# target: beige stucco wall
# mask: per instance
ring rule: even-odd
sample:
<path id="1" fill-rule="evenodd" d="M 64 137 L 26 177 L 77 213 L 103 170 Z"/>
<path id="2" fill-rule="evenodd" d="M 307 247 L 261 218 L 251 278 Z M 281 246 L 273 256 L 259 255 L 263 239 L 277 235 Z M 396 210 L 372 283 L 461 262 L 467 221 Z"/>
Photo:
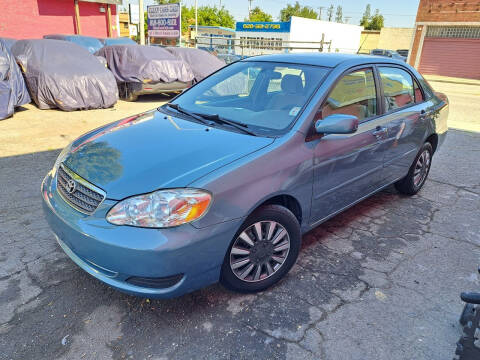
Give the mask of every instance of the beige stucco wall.
<path id="1" fill-rule="evenodd" d="M 400 49 L 410 49 L 413 40 L 415 29 L 413 28 L 390 28 L 386 27 L 381 30 L 379 39 L 378 44 L 378 48 L 383 49 L 395 50 Z"/>
<path id="2" fill-rule="evenodd" d="M 380 35 L 380 31 L 363 30 L 361 34 L 360 43 L 360 49 L 359 53 L 368 53 L 373 49 L 379 48 L 378 47 L 378 46 Z"/>

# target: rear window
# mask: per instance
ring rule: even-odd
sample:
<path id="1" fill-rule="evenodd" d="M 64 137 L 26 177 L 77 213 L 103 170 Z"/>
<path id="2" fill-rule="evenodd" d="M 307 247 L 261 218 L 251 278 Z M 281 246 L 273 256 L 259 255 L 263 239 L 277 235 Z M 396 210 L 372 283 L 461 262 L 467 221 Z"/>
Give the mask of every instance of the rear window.
<path id="1" fill-rule="evenodd" d="M 413 79 L 411 75 L 406 71 L 399 68 L 389 67 L 379 67 L 379 72 L 383 88 L 385 103 L 385 111 L 387 112 L 408 106 L 415 103 Z"/>

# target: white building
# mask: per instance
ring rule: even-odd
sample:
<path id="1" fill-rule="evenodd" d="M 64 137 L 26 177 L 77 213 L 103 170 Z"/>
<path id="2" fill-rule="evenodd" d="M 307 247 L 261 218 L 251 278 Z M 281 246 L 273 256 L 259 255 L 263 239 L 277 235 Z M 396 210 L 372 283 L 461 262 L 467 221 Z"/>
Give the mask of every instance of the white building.
<path id="1" fill-rule="evenodd" d="M 318 51 L 322 49 L 321 40 L 324 39 L 323 52 L 333 52 L 356 53 L 360 46 L 360 38 L 363 27 L 355 25 L 338 23 L 298 17 L 293 16 L 289 22 L 237 22 L 235 38 L 236 40 L 236 53 L 240 55 L 252 55 L 283 52 L 295 52 Z"/>

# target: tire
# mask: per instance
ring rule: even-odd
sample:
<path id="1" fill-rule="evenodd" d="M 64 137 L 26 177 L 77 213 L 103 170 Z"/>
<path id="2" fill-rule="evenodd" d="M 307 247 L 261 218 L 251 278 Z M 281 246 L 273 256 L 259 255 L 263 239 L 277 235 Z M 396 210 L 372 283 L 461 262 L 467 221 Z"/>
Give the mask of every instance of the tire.
<path id="1" fill-rule="evenodd" d="M 138 95 L 133 94 L 133 93 L 130 89 L 127 83 L 124 83 L 120 88 L 120 92 L 122 100 L 130 102 L 134 102 L 138 100 Z"/>
<path id="2" fill-rule="evenodd" d="M 260 208 L 250 215 L 237 232 L 228 249 L 222 267 L 220 281 L 225 287 L 236 292 L 249 293 L 257 292 L 267 289 L 284 277 L 295 263 L 301 246 L 301 236 L 300 225 L 294 214 L 285 207 L 278 205 L 267 205 Z M 257 231 L 259 227 L 261 235 L 259 240 Z"/>
<path id="3" fill-rule="evenodd" d="M 432 145 L 427 141 L 422 147 L 415 158 L 411 166 L 407 175 L 402 179 L 398 181 L 394 184 L 396 189 L 401 193 L 407 195 L 415 195 L 423 186 L 428 176 L 430 170 L 433 153 Z M 421 171 L 420 172 L 416 174 L 417 171 Z M 418 175 L 421 178 L 417 178 Z"/>

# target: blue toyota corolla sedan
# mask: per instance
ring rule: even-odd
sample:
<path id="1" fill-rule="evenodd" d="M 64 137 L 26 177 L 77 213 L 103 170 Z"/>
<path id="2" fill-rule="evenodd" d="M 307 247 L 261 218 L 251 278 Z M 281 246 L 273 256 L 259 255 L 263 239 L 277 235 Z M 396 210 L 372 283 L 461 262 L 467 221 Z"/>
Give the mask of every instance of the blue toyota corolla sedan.
<path id="1" fill-rule="evenodd" d="M 290 269 L 298 257 L 302 234 L 392 183 L 402 194 L 413 195 L 421 189 L 428 175 L 433 156 L 444 140 L 447 130 L 448 100 L 443 94 L 436 93 L 416 70 L 403 62 L 382 57 L 311 53 L 257 56 L 236 62 L 216 72 L 158 109 L 109 124 L 83 135 L 64 149 L 41 185 L 45 214 L 59 244 L 71 259 L 92 276 L 124 292 L 153 298 L 178 296 L 219 281 L 230 289 L 242 292 L 261 291 L 278 282 Z"/>

